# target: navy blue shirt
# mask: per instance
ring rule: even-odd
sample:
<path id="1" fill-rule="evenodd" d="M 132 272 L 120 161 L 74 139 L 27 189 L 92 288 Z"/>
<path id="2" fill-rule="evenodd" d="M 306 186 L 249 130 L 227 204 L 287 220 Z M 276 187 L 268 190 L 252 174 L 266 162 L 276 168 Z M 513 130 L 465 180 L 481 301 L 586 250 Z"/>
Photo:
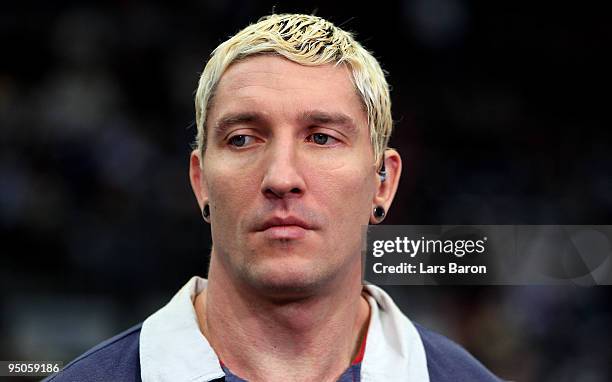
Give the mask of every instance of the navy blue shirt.
<path id="1" fill-rule="evenodd" d="M 65 366 L 63 370 L 45 380 L 56 382 L 100 382 L 104 381 L 123 382 L 130 382 L 141 381 L 139 353 L 139 342 L 141 323 L 116 336 L 98 345 Z M 425 347 L 430 382 L 453 382 L 462 381 L 477 382 L 500 381 L 462 347 L 445 337 L 415 324 Z M 338 382 L 359 381 L 361 363 L 350 366 L 342 376 Z M 243 381 L 224 368 L 226 376 L 216 381 Z"/>

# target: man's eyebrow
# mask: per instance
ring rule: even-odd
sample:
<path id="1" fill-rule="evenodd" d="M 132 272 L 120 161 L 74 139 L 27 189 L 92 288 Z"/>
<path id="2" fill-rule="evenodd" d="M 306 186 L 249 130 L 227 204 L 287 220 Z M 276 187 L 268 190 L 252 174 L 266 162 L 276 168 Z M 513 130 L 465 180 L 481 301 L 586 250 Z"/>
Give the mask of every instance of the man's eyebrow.
<path id="1" fill-rule="evenodd" d="M 340 125 L 346 128 L 350 132 L 355 132 L 357 127 L 354 120 L 349 115 L 339 112 L 329 112 L 318 110 L 310 110 L 302 113 L 299 119 L 305 122 L 317 124 Z"/>
<path id="2" fill-rule="evenodd" d="M 354 121 L 349 115 L 339 112 L 330 112 L 319 110 L 309 110 L 301 113 L 298 118 L 302 123 L 328 125 L 336 125 L 341 126 L 347 130 L 347 133 L 354 133 L 358 130 Z M 261 113 L 254 111 L 245 111 L 243 112 L 231 112 L 220 117 L 213 127 L 214 133 L 219 136 L 225 135 L 226 131 L 233 126 L 241 124 L 258 124 L 263 122 L 265 118 Z"/>
<path id="3" fill-rule="evenodd" d="M 213 127 L 213 129 L 218 136 L 223 136 L 227 130 L 231 127 L 235 125 L 242 124 L 251 124 L 260 122 L 263 118 L 260 113 L 247 111 L 247 112 L 228 113 L 224 115 L 217 121 Z"/>

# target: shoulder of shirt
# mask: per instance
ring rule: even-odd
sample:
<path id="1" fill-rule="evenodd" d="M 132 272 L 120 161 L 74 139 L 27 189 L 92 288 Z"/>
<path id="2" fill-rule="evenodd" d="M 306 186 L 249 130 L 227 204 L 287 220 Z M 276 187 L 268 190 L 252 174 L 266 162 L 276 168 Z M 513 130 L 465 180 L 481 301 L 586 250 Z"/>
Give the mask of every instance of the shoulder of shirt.
<path id="1" fill-rule="evenodd" d="M 90 381 L 140 381 L 139 340 L 142 323 L 141 323 L 97 345 L 66 365 L 60 372 L 51 376 L 43 381 L 44 382 Z"/>
<path id="2" fill-rule="evenodd" d="M 418 324 L 414 323 L 421 337 L 425 350 L 430 381 L 435 382 L 458 381 L 486 382 L 491 381 L 502 381 L 492 373 L 466 350 L 455 342 L 442 335 L 425 328 Z"/>

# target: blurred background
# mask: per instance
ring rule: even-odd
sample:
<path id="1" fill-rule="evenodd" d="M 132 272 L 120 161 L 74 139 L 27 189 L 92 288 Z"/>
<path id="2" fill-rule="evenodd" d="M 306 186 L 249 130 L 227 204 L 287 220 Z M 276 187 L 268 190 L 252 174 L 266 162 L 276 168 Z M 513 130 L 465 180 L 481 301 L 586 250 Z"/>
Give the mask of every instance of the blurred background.
<path id="1" fill-rule="evenodd" d="M 195 132 L 193 102 L 198 77 L 212 49 L 239 29 L 273 11 L 315 13 L 353 32 L 389 72 L 396 128 L 391 144 L 404 156 L 404 171 L 398 195 L 386 224 L 612 224 L 612 134 L 610 130 L 610 63 L 605 55 L 612 43 L 609 13 L 585 3 L 521 4 L 514 2 L 471 2 L 459 0 L 405 0 L 347 5 L 297 1 L 287 4 L 258 1 L 201 1 L 169 5 L 126 0 L 101 3 L 63 2 L 5 4 L 0 15 L 0 291 L 0 360 L 70 360 L 100 341 L 139 322 L 165 304 L 192 274 L 206 275 L 210 242 L 209 228 L 202 221 L 188 182 L 188 157 Z M 502 378 L 520 381 L 612 381 L 611 287 L 386 287 L 409 317 L 458 341 Z"/>

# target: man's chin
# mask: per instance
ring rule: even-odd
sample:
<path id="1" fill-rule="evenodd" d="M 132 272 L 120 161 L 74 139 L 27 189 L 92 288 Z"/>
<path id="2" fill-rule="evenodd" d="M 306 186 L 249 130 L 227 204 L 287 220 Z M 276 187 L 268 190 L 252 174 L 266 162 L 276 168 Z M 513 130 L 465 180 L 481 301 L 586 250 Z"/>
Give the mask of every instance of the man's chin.
<path id="1" fill-rule="evenodd" d="M 243 274 L 243 280 L 247 282 L 251 288 L 261 294 L 274 299 L 282 299 L 305 298 L 316 294 L 321 291 L 329 280 L 328 276 L 311 267 L 284 266 L 277 264 L 273 267 L 267 267 L 259 265 L 251 267 Z"/>

